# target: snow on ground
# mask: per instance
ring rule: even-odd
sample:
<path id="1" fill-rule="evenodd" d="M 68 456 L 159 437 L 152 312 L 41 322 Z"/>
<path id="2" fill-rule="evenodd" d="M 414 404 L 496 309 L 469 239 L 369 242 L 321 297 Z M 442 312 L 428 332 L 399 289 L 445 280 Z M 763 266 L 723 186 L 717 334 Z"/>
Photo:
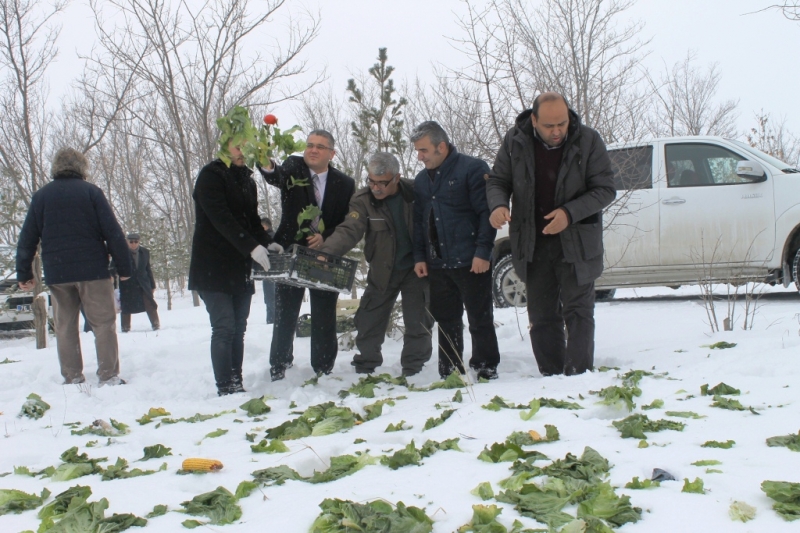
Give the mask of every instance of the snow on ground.
<path id="1" fill-rule="evenodd" d="M 697 288 L 619 290 L 613 302 L 597 304 L 596 366 L 620 367 L 620 371 L 595 372 L 575 377 L 540 377 L 525 332 L 526 317 L 512 309 L 495 310 L 501 349 L 500 379 L 463 389 L 463 403 L 451 403 L 455 390 L 413 392 L 384 386 L 373 399 L 337 396 L 358 379 L 350 365 L 353 352 L 340 352 L 333 375 L 320 378 L 317 385 L 302 386 L 313 375 L 308 361 L 309 339 L 295 341 L 295 364 L 283 382 L 269 382 L 268 357 L 272 326 L 267 326 L 260 293 L 254 297 L 246 340 L 244 384 L 249 393 L 217 398 L 209 358 L 210 329 L 204 307 L 193 308 L 189 296 L 177 299 L 171 312 L 161 299 L 162 331 L 151 332 L 144 314 L 134 316 L 132 333 L 119 336 L 122 376 L 131 382 L 125 386 L 97 388 L 92 334 L 81 334 L 88 386 L 62 386 L 53 338 L 48 349 L 36 351 L 32 338 L 0 341 L 0 358 L 20 361 L 0 366 L 0 420 L 5 437 L 0 442 L 0 476 L 0 488 L 39 493 L 45 486 L 55 495 L 76 484 L 92 486 L 90 501 L 108 498 L 111 512 L 145 515 L 159 503 L 180 510 L 180 503 L 222 485 L 232 491 L 255 470 L 286 464 L 305 476 L 327 468 L 329 457 L 367 450 L 376 456 L 400 449 L 414 439 L 418 448 L 426 439 L 460 438 L 461 452 L 443 451 L 423 460 L 423 465 L 392 470 L 377 463 L 332 483 L 312 484 L 295 481 L 259 489 L 239 502 L 244 512 L 240 521 L 211 531 L 308 532 L 326 496 L 361 502 L 380 498 L 425 508 L 437 532 L 452 532 L 472 519 L 472 505 L 484 503 L 469 491 L 485 480 L 494 484 L 510 475 L 508 463 L 491 464 L 476 459 L 483 448 L 502 441 L 513 431 L 544 430 L 545 423 L 557 426 L 561 440 L 534 447 L 554 460 L 570 452 L 578 456 L 590 445 L 613 464 L 608 480 L 643 510 L 641 521 L 621 527 L 622 532 L 720 531 L 733 532 L 796 531 L 797 526 L 778 516 L 760 486 L 763 480 L 800 482 L 800 453 L 766 446 L 765 438 L 799 432 L 798 398 L 800 383 L 800 341 L 796 292 L 775 290 L 762 299 L 753 330 L 742 332 L 740 318 L 734 331 L 710 335 Z M 311 405 L 334 400 L 363 414 L 362 407 L 382 397 L 406 395 L 378 418 L 339 434 L 288 441 L 289 454 L 252 454 L 245 433 L 263 434 Z M 669 431 L 648 434 L 649 448 L 639 448 L 639 438 L 623 439 L 611 423 L 629 415 L 626 409 L 600 405 L 590 392 L 621 383 L 619 375 L 631 368 L 669 374 L 668 378 L 643 377 L 635 412 L 687 423 L 683 432 Z M 103 482 L 97 474 L 63 482 L 12 474 L 15 465 L 37 470 L 60 463 L 60 454 L 74 445 L 91 457 L 126 458 L 133 467 L 156 469 L 165 460 L 169 469 L 149 476 Z M 253 422 L 242 410 L 197 424 L 139 425 L 134 421 L 153 407 L 163 407 L 177 418 L 236 409 L 247 400 L 266 395 L 272 410 L 263 421 Z M 527 422 L 514 410 L 489 411 L 480 407 L 497 395 L 517 404 L 543 397 L 580 402 L 584 410 L 543 409 Z M 700 395 L 700 386 L 724 382 L 743 392 L 736 398 L 760 414 L 711 408 L 712 398 Z M 80 426 L 111 418 L 129 425 L 131 434 L 115 438 L 71 435 L 67 423 L 80 422 Z M 220 472 L 203 475 L 175 475 L 184 457 L 218 458 L 226 465 Z M 37 530 L 36 510 L 0 516 L 0 532 Z M 651 490 L 622 489 L 634 476 L 648 480 L 654 468 L 666 469 L 678 479 Z M 37 393 L 53 407 L 39 421 L 16 416 L 29 393 Z M 180 531 L 187 515 L 173 512 L 150 520 L 145 531 Z M 756 518 L 749 523 L 733 522 L 727 512 L 733 500 L 756 506 Z M 386 340 L 384 371 L 398 376 L 401 341 Z M 499 521 L 509 527 L 515 518 L 530 528 L 543 527 L 505 503 Z M 171 447 L 175 455 L 138 463 L 143 447 L 159 444 Z M 444 424 L 423 432 L 426 419 L 442 414 L 435 404 L 458 409 Z M 425 387 L 438 379 L 435 362 L 409 381 Z M 684 478 L 704 480 L 706 494 L 681 493 Z M 691 462 L 719 459 L 721 473 L 708 473 Z M 670 418 L 664 414 L 666 410 L 697 412 L 703 419 Z M 737 442 L 732 449 L 701 448 L 709 440 Z M 412 430 L 384 433 L 388 424 L 405 420 Z M 722 340 L 738 344 L 733 349 L 711 350 L 707 345 Z M 640 410 L 657 398 L 664 401 L 663 409 Z M 202 438 L 216 429 L 230 430 L 219 438 Z M 98 440 L 98 447 L 85 447 L 90 440 Z"/>

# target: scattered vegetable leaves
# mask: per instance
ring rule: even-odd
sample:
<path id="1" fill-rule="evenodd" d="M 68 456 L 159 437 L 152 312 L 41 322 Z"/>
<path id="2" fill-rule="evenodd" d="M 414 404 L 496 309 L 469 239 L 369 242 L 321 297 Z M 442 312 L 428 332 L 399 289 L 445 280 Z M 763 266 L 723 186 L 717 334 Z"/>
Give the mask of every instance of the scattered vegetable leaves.
<path id="1" fill-rule="evenodd" d="M 701 447 L 708 448 L 713 448 L 728 449 L 732 448 L 735 444 L 735 440 L 728 440 L 724 442 L 718 441 L 708 441 L 701 445 Z"/>
<path id="2" fill-rule="evenodd" d="M 800 431 L 796 434 L 792 434 L 767 438 L 766 441 L 767 445 L 771 447 L 786 447 L 790 450 L 797 452 L 800 451 Z"/>
<path id="3" fill-rule="evenodd" d="M 636 413 L 622 420 L 612 422 L 612 425 L 619 430 L 622 438 L 632 438 L 647 439 L 645 432 L 656 432 L 666 430 L 682 431 L 686 427 L 684 423 L 665 420 L 652 421 L 645 415 Z"/>
<path id="4" fill-rule="evenodd" d="M 414 507 L 407 507 L 400 501 L 394 506 L 383 500 L 378 500 L 365 504 L 336 499 L 326 499 L 319 505 L 323 512 L 314 520 L 309 533 L 348 533 L 352 531 L 371 531 L 427 533 L 433 531 L 433 521 L 425 514 L 424 510 Z"/>

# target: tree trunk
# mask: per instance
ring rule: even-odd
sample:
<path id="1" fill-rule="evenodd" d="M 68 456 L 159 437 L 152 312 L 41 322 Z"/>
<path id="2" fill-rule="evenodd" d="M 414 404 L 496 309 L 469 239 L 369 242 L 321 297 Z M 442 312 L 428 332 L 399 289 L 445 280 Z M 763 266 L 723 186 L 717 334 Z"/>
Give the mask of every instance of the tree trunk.
<path id="1" fill-rule="evenodd" d="M 42 251 L 40 246 L 39 250 L 34 259 L 34 274 L 36 283 L 34 289 L 34 299 L 32 304 L 32 308 L 34 315 L 34 321 L 36 341 L 36 349 L 43 349 L 47 347 L 47 331 L 48 323 L 46 295 L 44 292 L 44 286 L 42 278 L 42 269 L 40 252 Z"/>

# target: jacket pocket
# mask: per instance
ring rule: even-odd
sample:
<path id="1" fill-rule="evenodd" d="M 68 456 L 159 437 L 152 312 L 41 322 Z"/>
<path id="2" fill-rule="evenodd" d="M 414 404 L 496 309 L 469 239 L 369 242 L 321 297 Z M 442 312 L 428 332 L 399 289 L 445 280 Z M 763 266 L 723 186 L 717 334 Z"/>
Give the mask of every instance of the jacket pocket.
<path id="1" fill-rule="evenodd" d="M 574 225 L 580 240 L 581 254 L 583 259 L 587 260 L 595 258 L 603 253 L 602 234 L 603 234 L 602 225 L 599 223 L 588 224 L 583 223 Z"/>
<path id="2" fill-rule="evenodd" d="M 382 218 L 374 218 L 370 217 L 368 220 L 368 227 L 366 233 L 364 253 L 366 261 L 371 263 L 374 257 L 377 243 L 382 241 L 386 236 L 389 229 L 387 221 Z"/>

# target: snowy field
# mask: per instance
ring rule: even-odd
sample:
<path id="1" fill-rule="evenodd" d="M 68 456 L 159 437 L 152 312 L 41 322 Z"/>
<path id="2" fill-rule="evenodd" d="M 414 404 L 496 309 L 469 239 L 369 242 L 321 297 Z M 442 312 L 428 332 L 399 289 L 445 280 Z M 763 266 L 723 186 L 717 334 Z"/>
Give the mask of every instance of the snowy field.
<path id="1" fill-rule="evenodd" d="M 183 514 L 181 503 L 221 486 L 233 493 L 241 481 L 252 481 L 254 471 L 285 465 L 305 477 L 329 469 L 330 458 L 363 451 L 376 458 L 392 455 L 414 441 L 418 450 L 428 439 L 439 442 L 457 438 L 460 451 L 445 450 L 421 459 L 421 464 L 392 469 L 378 462 L 332 482 L 314 484 L 301 480 L 260 486 L 236 502 L 243 514 L 232 525 L 208 525 L 201 530 L 239 532 L 308 532 L 321 511 L 319 505 L 327 497 L 363 503 L 379 500 L 419 507 L 432 519 L 434 532 L 453 532 L 472 521 L 474 505 L 496 505 L 503 510 L 496 520 L 511 530 L 516 519 L 526 528 L 546 530 L 546 526 L 514 509 L 516 504 L 482 499 L 470 491 L 488 481 L 496 498 L 504 489 L 498 483 L 513 474 L 510 461 L 492 463 L 477 457 L 515 432 L 546 434 L 545 425 L 556 426 L 560 439 L 521 446 L 524 451 L 538 450 L 549 458 L 530 463 L 542 468 L 570 453 L 580 458 L 588 445 L 612 465 L 601 477 L 642 512 L 640 520 L 619 526 L 620 532 L 786 532 L 799 530 L 772 509 L 773 502 L 760 488 L 764 480 L 800 482 L 800 454 L 785 447 L 767 447 L 766 438 L 799 433 L 800 427 L 800 298 L 792 291 L 775 290 L 761 300 L 752 331 L 742 331 L 740 316 L 733 331 L 710 335 L 698 288 L 619 290 L 613 302 L 597 304 L 596 367 L 617 367 L 576 377 L 540 377 L 525 332 L 526 317 L 512 309 L 495 310 L 502 357 L 498 380 L 455 389 L 411 390 L 401 385 L 379 385 L 373 398 L 338 394 L 359 381 L 350 364 L 354 352 L 340 352 L 333 374 L 305 385 L 313 376 L 308 359 L 309 339 L 295 341 L 295 365 L 280 383 L 269 382 L 268 356 L 272 327 L 266 325 L 261 293 L 255 294 L 245 343 L 244 384 L 249 393 L 217 398 L 209 357 L 210 328 L 204 307 L 193 308 L 189 296 L 176 300 L 173 312 L 159 299 L 162 330 L 152 333 L 144 313 L 133 317 L 133 332 L 119 336 L 122 373 L 127 386 L 98 388 L 92 334 L 81 334 L 87 386 L 62 386 L 53 337 L 48 349 L 35 351 L 33 338 L 0 341 L 0 371 L 0 417 L 4 436 L 0 444 L 0 487 L 38 495 L 47 487 L 51 494 L 44 503 L 76 484 L 91 487 L 90 502 L 108 499 L 107 513 L 131 513 L 144 518 L 158 505 L 168 506 L 166 514 L 148 519 L 146 532 L 175 532 L 186 519 L 208 522 L 208 517 Z M 366 418 L 365 407 L 385 397 L 396 400 L 383 406 L 382 415 L 340 432 L 285 441 L 288 453 L 253 453 L 250 446 L 264 440 L 267 430 L 297 417 L 308 407 L 332 401 Z M 23 474 L 22 466 L 35 473 L 62 464 L 61 454 L 74 446 L 91 458 L 108 458 L 96 464 L 104 470 L 123 457 L 131 469 L 156 470 L 152 475 L 104 481 L 99 473 L 64 481 Z M 685 429 L 645 433 L 647 438 L 624 438 L 612 423 L 638 413 L 657 420 L 685 423 Z M 641 389 L 631 413 L 623 402 L 604 406 L 594 391 L 624 384 L 623 375 L 631 369 L 650 372 L 627 384 Z M 1 532 L 36 531 L 40 525 L 38 509 L 0 515 Z M 722 382 L 742 392 L 719 398 L 739 401 L 745 410 L 713 408 L 714 398 L 700 394 L 703 384 L 713 387 Z M 225 468 L 205 475 L 177 475 L 183 459 L 191 457 L 219 459 Z M 172 419 L 232 411 L 198 423 L 137 423 L 152 408 L 164 408 Z M 73 433 L 97 420 L 127 424 L 129 433 L 111 437 Z M 398 377 L 401 342 L 386 339 L 382 372 Z M 31 392 L 52 406 L 40 419 L 16 417 Z M 641 491 L 624 487 L 635 477 L 648 480 L 657 467 L 677 478 Z M 531 400 L 544 398 L 578 403 L 581 409 L 572 410 L 543 406 L 526 421 Z M 423 389 L 439 380 L 434 362 L 408 381 Z M 238 406 L 263 396 L 271 411 L 254 419 Z M 733 521 L 728 512 L 735 501 L 756 508 L 753 520 Z M 160 444 L 172 449 L 172 455 L 140 462 L 144 447 Z M 484 409 L 495 396 L 526 409 Z M 452 408 L 456 411 L 440 425 L 424 431 L 425 423 Z M 704 493 L 682 492 L 686 479 L 693 482 L 702 479 Z M 729 449 L 702 447 L 707 441 L 736 442 Z M 730 349 L 710 349 L 719 340 L 737 344 Z M 384 432 L 388 425 L 403 422 L 403 431 Z M 569 503 L 562 510 L 575 517 L 579 506 Z M 720 325 L 725 312 L 723 301 L 717 307 Z M 545 476 L 528 479 L 541 487 Z M 567 531 L 582 531 L 577 522 Z"/>

